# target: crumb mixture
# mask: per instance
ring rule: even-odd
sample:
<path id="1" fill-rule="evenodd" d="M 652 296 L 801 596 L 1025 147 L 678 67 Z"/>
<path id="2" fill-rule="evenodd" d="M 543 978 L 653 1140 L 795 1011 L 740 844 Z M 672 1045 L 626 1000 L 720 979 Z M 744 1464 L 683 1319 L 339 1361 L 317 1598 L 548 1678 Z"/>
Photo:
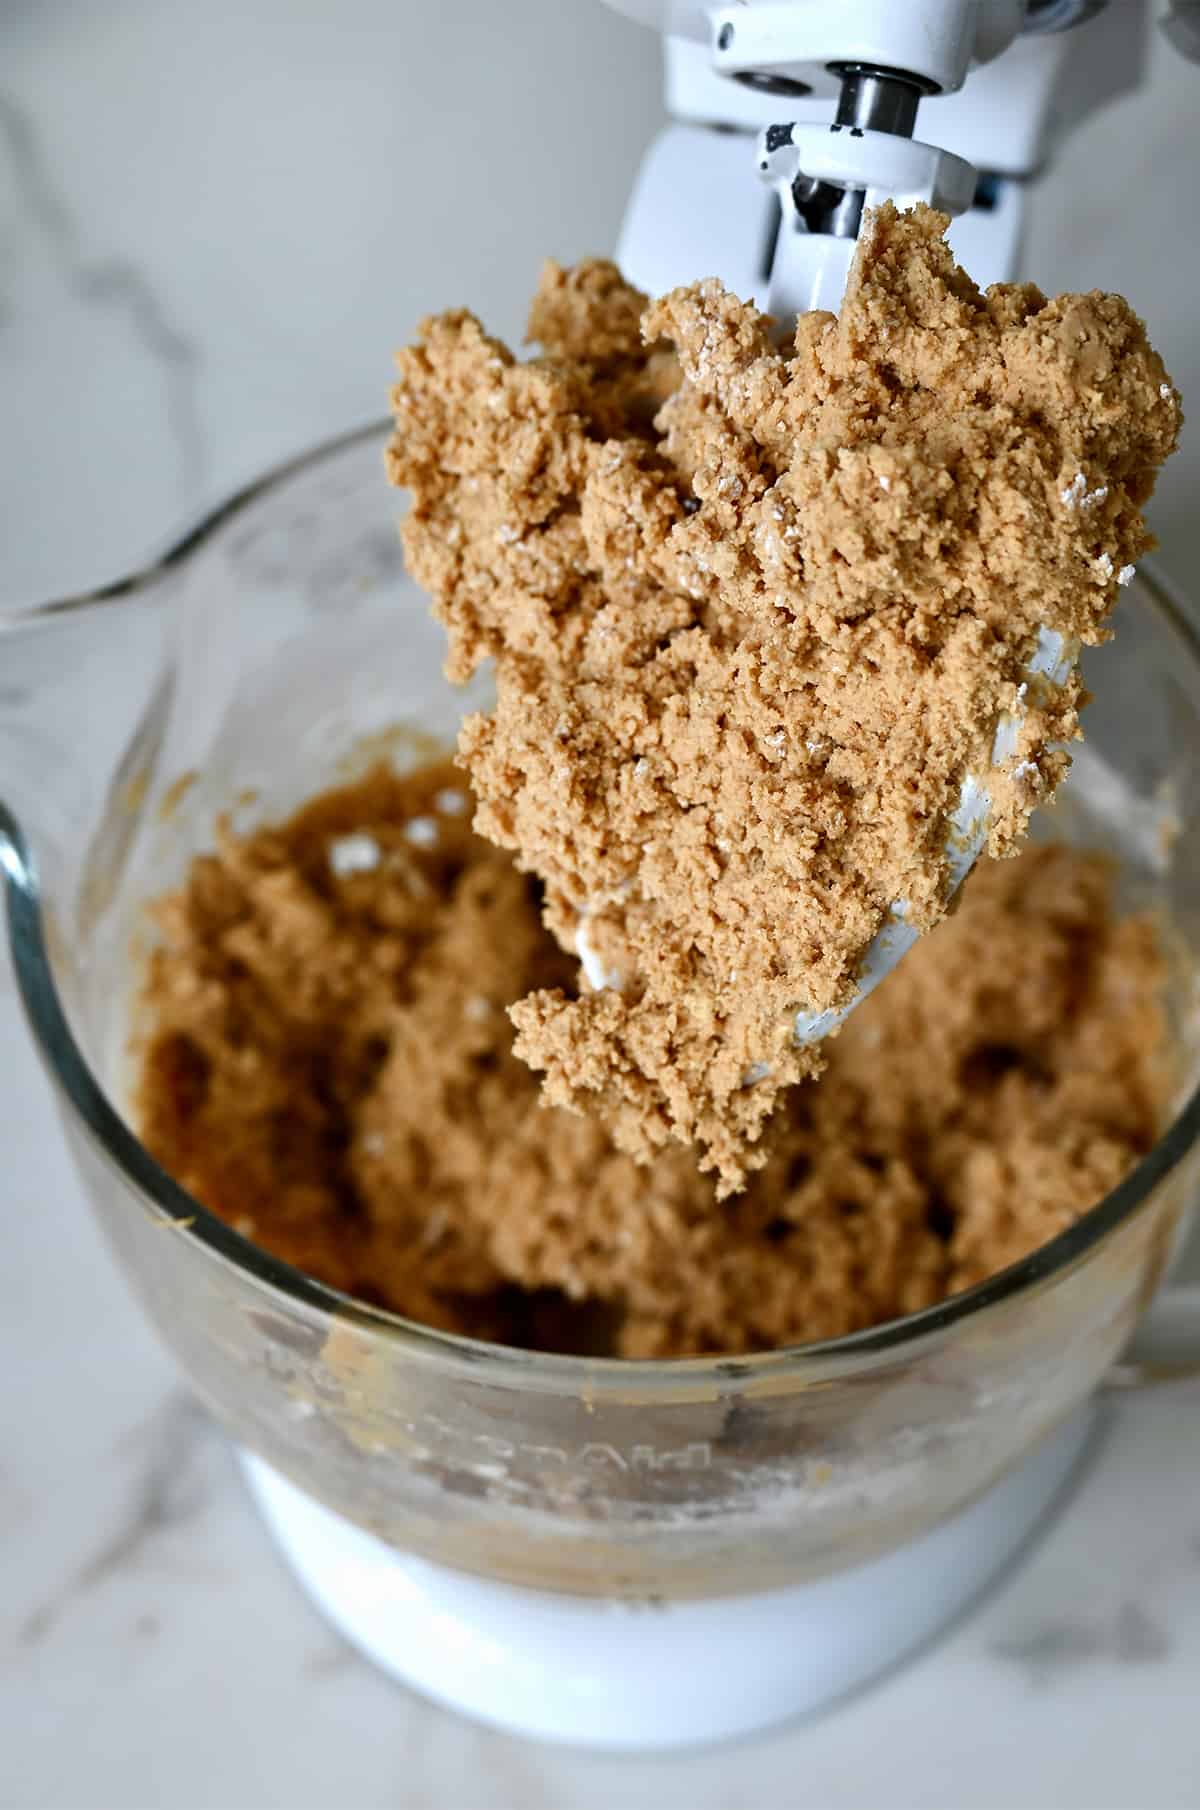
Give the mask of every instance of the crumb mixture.
<path id="1" fill-rule="evenodd" d="M 694 1146 L 726 1194 L 764 1162 L 771 1201 L 778 1195 L 777 1161 L 759 1135 L 786 1087 L 830 1060 L 837 1100 L 865 1032 L 856 1030 L 840 1054 L 798 1044 L 794 1019 L 852 999 L 864 951 L 896 906 L 926 930 L 948 905 L 947 825 L 969 775 L 989 782 L 991 854 L 1008 855 L 1065 770 L 1083 693 L 1075 676 L 1058 688 L 1030 680 L 1028 666 L 1045 627 L 1072 644 L 1101 642 L 1114 598 L 1149 542 L 1141 511 L 1181 423 L 1178 397 L 1128 304 L 1102 292 L 1049 300 L 1027 283 L 978 291 L 947 250 L 942 215 L 886 205 L 864 227 L 841 314 L 800 317 L 793 347 L 776 347 L 766 317 L 708 280 L 649 304 L 604 261 L 545 270 L 529 322 L 545 356 L 521 364 L 465 310 L 433 318 L 400 359 L 389 475 L 413 496 L 404 536 L 408 560 L 450 633 L 449 673 L 460 680 L 495 656 L 497 707 L 467 721 L 459 746 L 479 799 L 477 828 L 543 882 L 546 921 L 563 949 L 583 956 L 591 986 L 539 975 L 510 990 L 521 1058 L 544 1072 L 548 1100 L 598 1113 L 622 1148 L 645 1159 L 671 1139 Z M 755 1191 L 741 1216 L 711 1222 L 710 1280 L 679 1322 L 683 1341 L 715 1337 L 701 1302 L 738 1284 L 767 1303 L 793 1290 L 792 1239 L 856 1243 L 825 1216 L 765 1255 L 760 1238 L 738 1244 L 764 1197 Z M 908 1287 L 958 1285 L 946 1247 L 915 1230 Z M 926 1209 L 885 1171 L 895 1210 L 872 1230 L 891 1249 Z M 654 1195 L 674 1176 L 673 1233 L 705 1196 L 684 1167 L 635 1184 Z M 592 1189 L 570 1209 L 577 1224 L 604 1198 Z M 990 776 L 998 726 L 1018 728 Z M 894 1013 L 927 971 L 918 966 L 886 1009 Z M 1020 1064 L 999 1094 L 1037 1088 Z M 1008 881 L 991 875 L 976 896 L 998 902 Z M 1101 884 L 1071 864 L 1072 896 Z M 983 964 L 1009 980 L 996 951 Z M 593 1153 L 596 1133 L 573 1133 Z"/>
<path id="2" fill-rule="evenodd" d="M 1168 1090 L 1161 959 L 1148 921 L 1113 918 L 1109 864 L 1062 847 L 1030 848 L 1016 862 L 983 862 L 966 884 L 961 908 L 925 938 L 828 1046 L 825 1074 L 785 1097 L 772 1125 L 768 1160 L 737 1197 L 722 1202 L 690 1152 L 670 1144 L 645 1167 L 617 1148 L 598 1119 L 544 1105 L 533 1071 L 515 1055 L 507 1007 L 530 990 L 572 994 L 577 966 L 544 928 L 538 884 L 470 828 L 473 803 L 462 775 L 448 763 L 398 777 L 387 768 L 314 799 L 287 823 L 240 837 L 223 827 L 215 853 L 195 859 L 182 890 L 156 907 L 162 936 L 147 978 L 150 1031 L 141 1054 L 139 1120 L 149 1150 L 201 1201 L 259 1244 L 329 1284 L 434 1326 L 537 1348 L 638 1357 L 747 1352 L 844 1333 L 920 1308 L 974 1283 L 1045 1242 L 1097 1201 L 1156 1139 Z"/>

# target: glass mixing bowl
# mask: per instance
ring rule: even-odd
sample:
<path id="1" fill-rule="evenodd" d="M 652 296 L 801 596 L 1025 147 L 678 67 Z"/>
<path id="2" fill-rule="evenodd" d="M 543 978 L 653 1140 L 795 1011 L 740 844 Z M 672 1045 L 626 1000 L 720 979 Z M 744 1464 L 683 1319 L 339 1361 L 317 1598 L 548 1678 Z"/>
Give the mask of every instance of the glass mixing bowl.
<path id="1" fill-rule="evenodd" d="M 1200 1106 L 1192 972 L 1200 963 L 1200 645 L 1181 607 L 1144 574 L 1122 600 L 1117 644 L 1092 658 L 1088 742 L 1050 832 L 1118 852 L 1126 902 L 1162 909 L 1178 955 L 1172 1003 L 1186 1070 L 1176 1115 L 1151 1154 L 1071 1231 L 990 1281 L 935 1308 L 848 1338 L 748 1359 L 641 1363 L 544 1356 L 439 1334 L 339 1295 L 259 1250 L 188 1197 L 148 1156 L 122 1113 L 141 904 L 177 881 L 228 806 L 244 824 L 276 816 L 383 748 L 404 763 L 450 743 L 467 698 L 441 679 L 442 634 L 404 573 L 378 427 L 317 450 L 240 495 L 152 569 L 125 583 L 0 623 L 0 841 L 16 975 L 80 1174 L 120 1261 L 167 1344 L 232 1437 L 311 1498 L 395 1548 L 489 1580 L 606 1599 L 707 1599 L 800 1584 L 901 1546 L 977 1498 L 1068 1417 L 1121 1357 L 1177 1246 L 1195 1172 Z M 1124 1361 L 1125 1380 L 1195 1363 L 1200 1330 L 1196 1291 L 1175 1292 L 1149 1322 L 1178 1348 Z"/>

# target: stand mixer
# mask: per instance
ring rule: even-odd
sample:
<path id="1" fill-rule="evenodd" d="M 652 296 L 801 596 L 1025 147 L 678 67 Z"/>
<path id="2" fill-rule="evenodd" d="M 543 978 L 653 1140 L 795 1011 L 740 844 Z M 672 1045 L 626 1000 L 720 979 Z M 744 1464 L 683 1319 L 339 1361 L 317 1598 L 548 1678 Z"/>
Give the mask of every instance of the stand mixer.
<path id="1" fill-rule="evenodd" d="M 903 207 L 924 201 L 951 215 L 954 253 L 982 286 L 1017 274 L 1030 178 L 1043 169 L 1064 132 L 1138 83 L 1143 72 L 1147 14 L 1139 0 L 1105 7 L 1102 0 L 751 0 L 715 7 L 684 0 L 609 0 L 618 10 L 664 34 L 668 125 L 643 159 L 615 253 L 626 277 L 653 295 L 713 273 L 785 324 L 801 309 L 838 309 L 864 210 L 889 197 Z M 1086 1407 L 969 1508 L 906 1546 L 830 1578 L 752 1595 L 673 1603 L 637 1620 L 609 1606 L 396 1564 L 379 1545 L 308 1501 L 255 1460 L 248 1461 L 250 1483 L 279 1542 L 317 1600 L 346 1633 L 386 1668 L 447 1701 L 509 1727 L 558 1738 L 648 1747 L 736 1733 L 838 1695 L 927 1638 L 1009 1560 L 1063 1486 L 1088 1436 Z M 954 822 L 957 884 L 986 839 L 987 794 L 983 786 L 965 795 Z M 881 980 L 916 937 L 901 921 L 883 930 L 867 955 L 859 999 Z M 1183 53 L 1200 55 L 1200 7 L 1174 6 L 1166 26 Z M 1040 648 L 1034 667 L 1050 683 L 1063 679 L 1077 652 L 1058 645 Z M 801 1039 L 827 1034 L 842 1013 L 797 1023 Z M 931 142 L 913 136 L 919 119 Z"/>
<path id="2" fill-rule="evenodd" d="M 1090 1437 L 1093 1389 L 1125 1351 L 1123 1375 L 1196 1363 L 1197 1304 L 1186 1290 L 1156 1306 L 1141 1359 L 1126 1347 L 1179 1241 L 1200 1146 L 1200 1092 L 1131 1175 L 1069 1233 L 980 1288 L 883 1328 L 762 1358 L 657 1364 L 552 1357 L 435 1334 L 325 1288 L 247 1242 L 159 1170 L 110 1101 L 123 1093 L 129 933 L 145 900 L 173 884 L 231 798 L 275 818 L 327 782 L 338 758 L 401 719 L 445 742 L 465 702 L 440 681 L 441 634 L 403 573 L 374 430 L 339 441 L 251 488 L 147 574 L 13 624 L 0 717 L 0 847 L 17 981 L 59 1098 L 71 1151 L 113 1246 L 163 1338 L 240 1447 L 250 1489 L 301 1584 L 350 1641 L 395 1676 L 463 1712 L 523 1734 L 616 1747 L 662 1747 L 737 1735 L 834 1699 L 895 1663 L 946 1625 L 1010 1561 L 1061 1493 Z M 755 0 L 733 7 L 617 3 L 666 34 L 668 125 L 643 162 L 617 251 L 627 275 L 653 293 L 710 273 L 784 318 L 799 307 L 837 306 L 863 208 L 888 195 L 952 211 L 955 252 L 981 284 L 1011 276 L 1019 251 L 1026 185 L 1067 127 L 1138 81 L 1147 13 L 1135 0 L 838 0 Z M 1161 905 L 1198 961 L 1195 879 L 1200 863 L 1200 644 L 1168 594 L 1141 574 L 1121 604 L 1121 669 L 1098 665 L 1088 747 L 1110 790 L 1081 791 L 1079 840 L 1117 845 L 1136 902 Z M 141 722 L 60 774 L 45 748 L 73 749 L 97 672 L 82 655 L 95 624 L 126 612 L 173 621 L 159 662 L 147 662 Z M 1125 857 L 1121 822 L 1145 825 L 1166 790 L 1183 802 L 1169 859 L 1157 823 Z M 1169 26 L 1183 49 L 1198 47 L 1200 7 L 1176 5 Z M 118 633 L 105 657 L 128 660 Z"/>

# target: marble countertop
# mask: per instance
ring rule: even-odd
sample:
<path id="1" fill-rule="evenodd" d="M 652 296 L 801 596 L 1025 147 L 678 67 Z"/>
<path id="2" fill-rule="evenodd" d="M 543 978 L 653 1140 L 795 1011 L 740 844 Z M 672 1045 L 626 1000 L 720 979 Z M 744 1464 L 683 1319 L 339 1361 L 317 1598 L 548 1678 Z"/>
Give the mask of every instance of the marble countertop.
<path id="1" fill-rule="evenodd" d="M 1092 1466 L 1039 1544 L 975 1613 L 906 1669 L 825 1717 L 715 1752 L 636 1761 L 541 1748 L 474 1728 L 392 1686 L 349 1652 L 298 1594 L 251 1509 L 222 1438 L 195 1404 L 125 1292 L 80 1196 L 6 976 L 0 971 L 0 1129 L 9 1248 L 0 1276 L 0 1799 L 11 1810 L 384 1810 L 619 1810 L 795 1805 L 853 1810 L 1195 1810 L 1200 1803 L 1200 1386 L 1112 1399 Z M 0 16 L 0 383 L 5 400 L 0 607 L 116 576 L 264 464 L 381 410 L 390 352 L 424 309 L 469 296 L 504 334 L 516 334 L 536 263 L 548 248 L 565 259 L 610 244 L 638 155 L 659 115 L 651 42 L 589 0 L 465 1 L 419 12 L 380 0 L 260 0 L 252 9 L 164 0 L 24 0 Z M 1082 132 L 1040 191 L 1026 267 L 1045 286 L 1128 286 L 1185 395 L 1200 392 L 1194 173 L 1200 161 L 1200 76 L 1156 52 L 1150 88 Z M 1184 448 L 1156 506 L 1166 565 L 1186 584 L 1198 544 L 1195 455 Z"/>

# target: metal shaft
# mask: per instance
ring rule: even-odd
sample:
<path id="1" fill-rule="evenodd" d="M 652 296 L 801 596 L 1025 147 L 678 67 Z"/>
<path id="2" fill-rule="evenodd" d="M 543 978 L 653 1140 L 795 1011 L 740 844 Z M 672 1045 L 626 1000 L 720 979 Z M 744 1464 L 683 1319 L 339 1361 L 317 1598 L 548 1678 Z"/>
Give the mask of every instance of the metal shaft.
<path id="1" fill-rule="evenodd" d="M 859 64 L 836 65 L 835 70 L 842 80 L 833 131 L 878 131 L 911 138 L 921 95 L 929 91 L 919 78 L 906 72 Z M 863 190 L 839 189 L 830 184 L 799 177 L 792 190 L 797 210 L 811 231 L 841 237 L 856 237 L 860 228 L 864 199 Z"/>
<path id="2" fill-rule="evenodd" d="M 879 131 L 911 138 L 923 89 L 917 78 L 894 71 L 860 65 L 839 66 L 842 83 L 835 119 L 835 127 Z"/>

